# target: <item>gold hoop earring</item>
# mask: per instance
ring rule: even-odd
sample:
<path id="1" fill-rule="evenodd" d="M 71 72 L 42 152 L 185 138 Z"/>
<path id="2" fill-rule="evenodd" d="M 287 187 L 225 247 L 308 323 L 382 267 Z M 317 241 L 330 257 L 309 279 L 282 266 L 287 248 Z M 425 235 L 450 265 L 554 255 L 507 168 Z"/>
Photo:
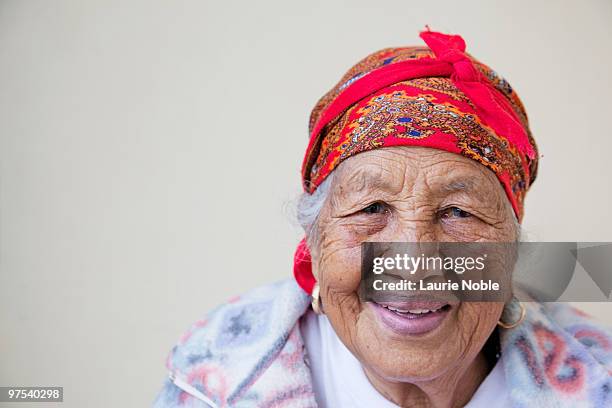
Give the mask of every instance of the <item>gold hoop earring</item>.
<path id="1" fill-rule="evenodd" d="M 313 311 L 317 314 L 323 314 L 320 298 L 320 289 L 318 281 L 314 286 L 312 292 L 312 299 L 311 304 Z"/>
<path id="2" fill-rule="evenodd" d="M 498 321 L 498 325 L 503 328 L 506 329 L 511 329 L 516 327 L 522 323 L 525 318 L 526 312 L 525 308 L 522 304 L 522 303 L 518 302 L 519 305 L 521 310 L 519 319 L 515 322 L 511 323 L 504 323 L 501 319 Z"/>

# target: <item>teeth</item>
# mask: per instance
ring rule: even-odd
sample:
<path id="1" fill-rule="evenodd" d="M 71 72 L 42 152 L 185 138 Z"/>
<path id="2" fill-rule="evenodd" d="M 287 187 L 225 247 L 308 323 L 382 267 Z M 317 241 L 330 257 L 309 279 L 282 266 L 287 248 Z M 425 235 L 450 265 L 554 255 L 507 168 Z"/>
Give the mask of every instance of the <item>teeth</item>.
<path id="1" fill-rule="evenodd" d="M 413 310 L 409 310 L 409 313 L 415 314 L 419 314 L 428 313 L 430 312 L 430 310 L 424 309 L 415 309 Z"/>
<path id="2" fill-rule="evenodd" d="M 384 307 L 392 311 L 400 313 L 401 313 L 422 314 L 432 312 L 434 312 L 440 309 L 441 307 L 437 309 L 400 309 L 385 305 L 381 305 Z"/>
<path id="3" fill-rule="evenodd" d="M 395 308 L 390 306 L 386 306 L 389 310 L 396 311 L 401 313 L 405 313 L 409 311 L 407 310 L 406 310 Z"/>

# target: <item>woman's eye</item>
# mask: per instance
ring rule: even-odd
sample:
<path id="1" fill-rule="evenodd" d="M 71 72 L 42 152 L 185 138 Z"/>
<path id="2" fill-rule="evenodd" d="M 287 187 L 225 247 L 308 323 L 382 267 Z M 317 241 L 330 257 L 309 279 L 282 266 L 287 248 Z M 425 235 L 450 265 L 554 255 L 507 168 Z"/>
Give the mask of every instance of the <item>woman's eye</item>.
<path id="1" fill-rule="evenodd" d="M 387 212 L 387 208 L 386 205 L 380 202 L 376 202 L 369 205 L 360 211 L 364 212 L 362 213 L 371 214 L 379 214 Z"/>
<path id="2" fill-rule="evenodd" d="M 470 213 L 461 209 L 457 207 L 450 207 L 441 211 L 440 216 L 442 219 L 455 218 L 465 218 L 472 217 Z"/>

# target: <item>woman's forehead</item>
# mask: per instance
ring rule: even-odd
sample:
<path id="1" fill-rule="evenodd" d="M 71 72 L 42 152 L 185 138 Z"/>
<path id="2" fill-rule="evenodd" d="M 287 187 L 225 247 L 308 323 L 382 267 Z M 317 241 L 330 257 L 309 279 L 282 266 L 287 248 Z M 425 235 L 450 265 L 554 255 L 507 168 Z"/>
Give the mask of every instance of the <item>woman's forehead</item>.
<path id="1" fill-rule="evenodd" d="M 498 183 L 493 172 L 469 159 L 457 154 L 429 148 L 403 146 L 374 150 L 356 155 L 348 159 L 339 166 L 334 177 L 334 183 L 343 192 L 370 190 L 380 190 L 397 191 L 413 186 L 423 185 L 429 188 L 447 192 L 489 190 Z"/>

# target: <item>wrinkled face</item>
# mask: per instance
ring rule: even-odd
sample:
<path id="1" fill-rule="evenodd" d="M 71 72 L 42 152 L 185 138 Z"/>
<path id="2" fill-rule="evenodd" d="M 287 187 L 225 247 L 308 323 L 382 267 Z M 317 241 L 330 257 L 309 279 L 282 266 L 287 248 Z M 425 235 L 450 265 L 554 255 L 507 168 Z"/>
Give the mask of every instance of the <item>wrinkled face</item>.
<path id="1" fill-rule="evenodd" d="M 474 161 L 456 154 L 433 149 L 416 147 L 393 147 L 364 152 L 347 159 L 335 170 L 330 192 L 319 217 L 315 235 L 309 239 L 313 258 L 313 271 L 319 283 L 323 308 L 338 336 L 368 371 L 385 379 L 410 382 L 430 380 L 470 364 L 478 354 L 498 322 L 504 303 L 464 302 L 445 306 L 443 320 L 429 331 L 417 333 L 393 330 L 383 313 L 393 313 L 373 303 L 361 302 L 357 292 L 360 281 L 360 243 L 364 241 L 395 242 L 515 241 L 518 233 L 514 214 L 501 185 L 493 172 Z"/>

